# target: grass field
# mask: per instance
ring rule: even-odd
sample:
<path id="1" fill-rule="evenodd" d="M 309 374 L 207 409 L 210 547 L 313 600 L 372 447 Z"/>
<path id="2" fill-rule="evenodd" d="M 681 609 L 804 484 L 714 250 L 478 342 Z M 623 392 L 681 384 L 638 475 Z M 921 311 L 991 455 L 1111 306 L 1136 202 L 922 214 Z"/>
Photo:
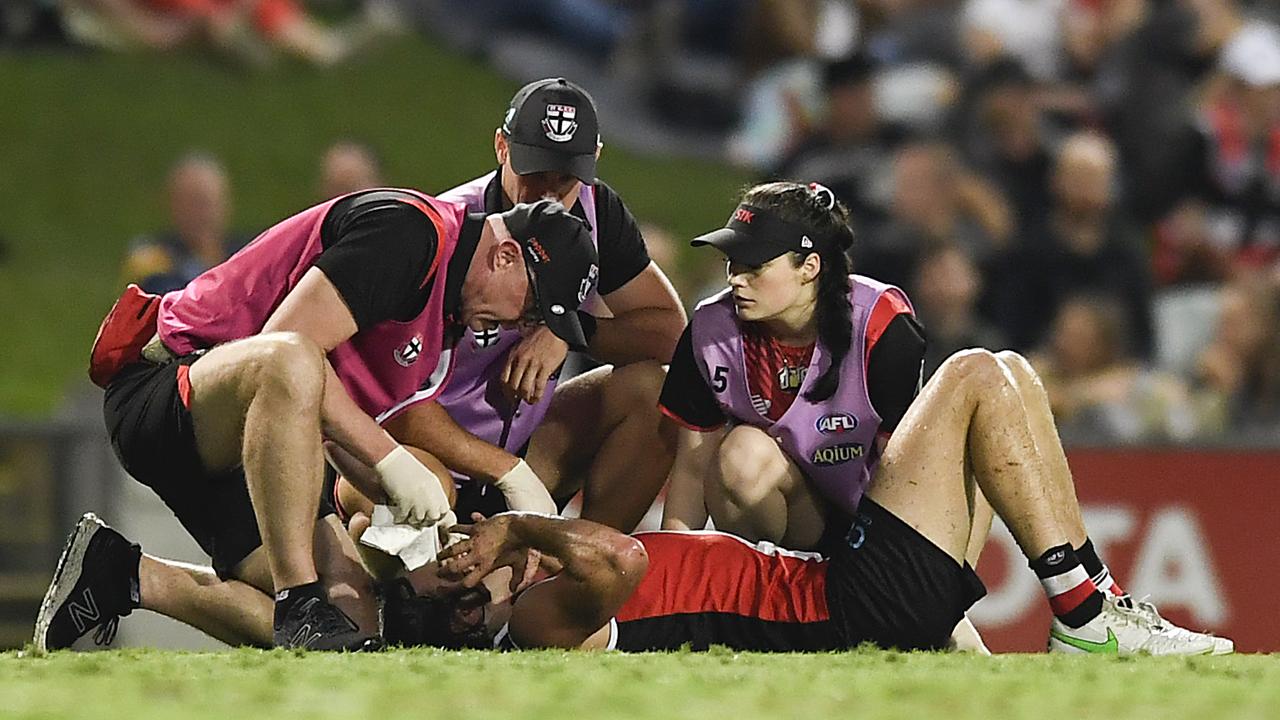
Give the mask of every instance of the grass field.
<path id="1" fill-rule="evenodd" d="M 1280 715 L 1280 658 L 1265 656 L 1177 659 L 1142 659 L 1017 655 L 990 658 L 866 651 L 827 655 L 763 656 L 725 652 L 638 655 L 535 652 L 496 654 L 412 650 L 365 656 L 307 655 L 243 650 L 224 653 L 190 654 L 154 651 L 120 651 L 28 657 L 13 653 L 0 654 L 0 718 L 88 718 L 96 720 L 182 718 L 357 718 L 526 719 L 660 718 L 664 719 L 845 718 L 1049 719 L 1058 718 L 1274 718 Z"/>
<path id="2" fill-rule="evenodd" d="M 368 140 L 385 155 L 387 181 L 437 192 L 490 170 L 493 164 L 492 136 L 515 86 L 473 59 L 456 56 L 424 40 L 404 37 L 341 67 L 326 71 L 286 63 L 270 72 L 246 72 L 198 55 L 114 55 L 66 51 L 0 54 L 0 238 L 8 248 L 0 260 L 0 415 L 40 417 L 54 409 L 70 379 L 81 379 L 96 326 L 120 290 L 119 264 L 129 239 L 166 224 L 165 172 L 178 155 L 197 147 L 223 157 L 233 182 L 234 226 L 253 233 L 316 201 L 319 154 L 334 139 L 351 136 Z M 745 177 L 713 164 L 636 156 L 615 147 L 605 126 L 600 175 L 620 192 L 640 220 L 661 224 L 685 239 L 722 223 Z"/>

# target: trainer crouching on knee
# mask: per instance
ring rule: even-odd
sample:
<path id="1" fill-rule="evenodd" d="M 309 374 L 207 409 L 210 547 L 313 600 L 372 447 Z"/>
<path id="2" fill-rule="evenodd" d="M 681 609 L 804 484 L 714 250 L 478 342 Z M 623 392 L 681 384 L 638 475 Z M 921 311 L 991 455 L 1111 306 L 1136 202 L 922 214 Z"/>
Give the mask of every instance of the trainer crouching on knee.
<path id="1" fill-rule="evenodd" d="M 315 206 L 275 225 L 230 259 L 162 298 L 145 298 L 137 315 L 115 308 L 100 331 L 92 374 L 106 386 L 105 417 L 115 451 L 127 471 L 159 495 L 212 559 L 218 576 L 243 581 L 275 597 L 272 637 L 277 646 L 351 650 L 379 646 L 376 606 L 369 592 L 351 592 L 351 575 L 334 569 L 346 593 L 328 592 L 318 569 L 314 540 L 319 518 L 333 513 L 321 500 L 325 439 L 371 468 L 398 520 L 421 526 L 450 521 L 451 481 L 429 470 L 379 426 L 379 420 L 448 363 L 448 350 L 464 328 L 478 332 L 542 323 L 572 344 L 584 341 L 576 310 L 598 275 L 597 256 L 583 223 L 554 201 L 517 205 L 501 214 L 469 217 L 465 207 L 410 190 L 380 189 L 352 194 Z M 155 318 L 155 336 L 138 357 L 102 350 L 140 332 L 137 320 Z M 357 554 L 335 523 L 322 523 L 339 536 L 335 542 L 352 565 Z"/>

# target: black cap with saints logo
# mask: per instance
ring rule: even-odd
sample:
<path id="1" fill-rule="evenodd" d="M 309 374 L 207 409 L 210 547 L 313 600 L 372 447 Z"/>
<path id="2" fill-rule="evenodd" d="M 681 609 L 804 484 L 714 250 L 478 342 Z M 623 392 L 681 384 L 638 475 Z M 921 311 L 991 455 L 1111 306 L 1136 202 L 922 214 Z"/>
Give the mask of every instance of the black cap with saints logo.
<path id="1" fill-rule="evenodd" d="M 530 83 L 519 90 L 512 99 L 501 128 L 508 141 L 512 170 L 521 175 L 542 172 L 561 172 L 577 178 L 585 183 L 594 183 L 596 178 L 596 151 L 599 144 L 599 130 L 595 104 L 589 94 L 581 87 L 563 78 L 549 78 Z"/>

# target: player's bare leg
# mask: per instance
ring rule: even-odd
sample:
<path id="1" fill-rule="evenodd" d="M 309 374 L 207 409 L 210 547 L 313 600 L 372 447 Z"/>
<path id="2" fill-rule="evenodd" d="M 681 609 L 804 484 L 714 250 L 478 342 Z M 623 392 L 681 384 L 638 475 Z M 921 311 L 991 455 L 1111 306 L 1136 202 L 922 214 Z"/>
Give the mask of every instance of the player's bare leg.
<path id="1" fill-rule="evenodd" d="M 906 522 L 960 563 L 966 558 L 972 532 L 968 467 L 972 468 L 977 483 L 997 513 L 1003 518 L 1026 556 L 1033 558 L 1067 541 L 1040 478 L 1045 475 L 1045 465 L 1036 448 L 1020 396 L 996 356 L 984 351 L 968 351 L 955 354 L 938 370 L 909 409 L 886 448 L 867 496 Z"/>
<path id="2" fill-rule="evenodd" d="M 219 346 L 190 366 L 191 408 L 199 453 L 206 468 L 212 472 L 242 465 L 276 591 L 312 583 L 317 579 L 312 549 L 312 536 L 322 479 L 322 461 L 320 420 L 325 378 L 324 355 L 318 345 L 295 333 L 270 333 Z"/>
<path id="3" fill-rule="evenodd" d="M 1189 645 L 1211 645 L 1214 654 L 1231 653 L 1235 648 L 1230 640 L 1184 629 L 1163 619 L 1153 604 L 1144 601 L 1134 602 L 1125 593 L 1090 543 L 1065 453 L 1053 422 L 1047 394 L 1039 377 L 1026 359 L 1017 353 L 1006 351 L 997 354 L 997 358 L 1006 366 L 1028 410 L 1028 419 L 1038 447 L 1048 466 L 1047 486 L 1059 511 L 1059 522 L 1069 533 L 1072 545 L 1090 573 L 1095 584 L 1102 590 L 1141 612 L 1154 624 Z"/>
<path id="4" fill-rule="evenodd" d="M 716 528 L 755 541 L 766 540 L 792 549 L 808 549 L 817 545 L 825 529 L 823 508 L 798 466 L 786 455 L 776 441 L 758 428 L 742 425 L 729 431 L 719 447 L 713 472 L 706 477 L 705 502 Z"/>
<path id="5" fill-rule="evenodd" d="M 674 455 L 674 429 L 662 422 L 657 402 L 666 371 L 656 362 L 640 362 L 624 366 L 596 368 L 557 387 L 544 420 L 532 436 L 527 462 L 556 498 L 563 499 L 580 489 L 584 490 L 582 517 L 630 533 L 644 516 L 666 480 Z"/>
<path id="6" fill-rule="evenodd" d="M 231 645 L 271 646 L 274 602 L 270 594 L 272 585 L 265 554 L 260 547 L 239 563 L 233 571 L 239 579 L 222 580 L 209 568 L 144 555 L 139 567 L 141 607 L 185 623 Z M 330 515 L 315 524 L 314 542 L 319 576 L 330 602 L 344 611 L 365 634 L 376 634 L 378 625 L 371 578 L 361 565 L 356 548 L 335 516 Z"/>
<path id="7" fill-rule="evenodd" d="M 1046 392 L 1038 376 L 1025 358 L 1013 351 L 1003 351 L 996 356 L 1008 373 L 1012 383 L 1027 410 L 1027 421 L 1039 453 L 1045 464 L 1046 473 L 1043 482 L 1059 515 L 1059 524 L 1067 532 L 1072 546 L 1078 548 L 1086 540 L 1087 535 L 1068 462 L 1055 425 Z"/>
<path id="8" fill-rule="evenodd" d="M 239 580 L 221 580 L 211 568 L 143 555 L 139 567 L 141 607 L 188 624 L 231 646 L 247 645 L 270 647 L 272 642 L 273 599 L 260 589 Z"/>
<path id="9" fill-rule="evenodd" d="M 959 352 L 943 364 L 908 412 L 888 446 L 867 495 L 960 562 L 965 556 L 972 534 L 966 468 L 971 466 L 976 482 L 1010 530 L 1039 577 L 1055 615 L 1050 644 L 1077 651 L 1167 654 L 1194 654 L 1231 651 L 1207 636 L 1170 630 L 1153 621 L 1152 615 L 1120 605 L 1098 591 L 1070 545 L 1071 530 L 1051 503 L 1056 502 L 1049 466 L 1035 440 L 1030 416 L 1038 410 L 1024 404 L 1007 364 L 985 350 Z"/>

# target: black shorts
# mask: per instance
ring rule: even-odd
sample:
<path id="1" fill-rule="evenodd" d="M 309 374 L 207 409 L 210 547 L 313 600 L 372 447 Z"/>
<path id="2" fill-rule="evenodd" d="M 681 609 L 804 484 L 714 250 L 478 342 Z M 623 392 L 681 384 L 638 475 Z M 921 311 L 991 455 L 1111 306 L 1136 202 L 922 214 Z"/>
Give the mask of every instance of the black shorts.
<path id="1" fill-rule="evenodd" d="M 946 646 L 951 632 L 971 605 L 987 593 L 985 587 L 969 564 L 961 565 L 909 525 L 864 496 L 844 542 L 833 549 L 827 577 L 827 597 L 832 619 L 848 648 L 868 641 L 885 648 L 912 649 L 939 649 Z"/>
<path id="2" fill-rule="evenodd" d="M 191 414 L 181 399 L 178 386 L 179 367 L 191 365 L 199 356 L 191 355 L 166 364 L 137 363 L 122 370 L 107 387 L 104 404 L 105 423 L 115 452 L 126 472 L 154 491 L 212 560 L 213 568 L 222 579 L 230 578 L 234 568 L 262 543 L 242 467 L 211 474 L 204 468 L 197 449 Z M 332 504 L 322 497 L 318 518 L 333 513 Z"/>

